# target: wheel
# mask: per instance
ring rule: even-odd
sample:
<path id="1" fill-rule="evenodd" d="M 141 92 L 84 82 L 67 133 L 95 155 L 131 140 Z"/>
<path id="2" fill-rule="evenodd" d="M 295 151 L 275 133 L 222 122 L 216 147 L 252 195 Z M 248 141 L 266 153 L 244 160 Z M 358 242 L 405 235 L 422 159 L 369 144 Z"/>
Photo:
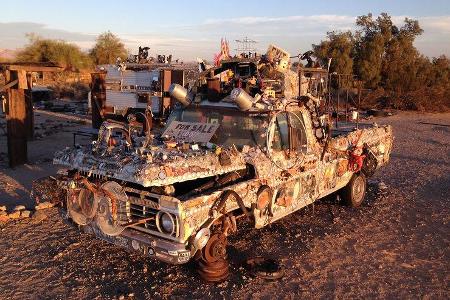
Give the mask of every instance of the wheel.
<path id="1" fill-rule="evenodd" d="M 226 249 L 227 245 L 227 240 L 226 236 L 220 233 L 215 233 L 210 239 L 207 244 L 200 252 L 199 257 L 197 261 L 197 271 L 202 279 L 208 282 L 221 282 L 228 278 L 229 272 L 229 263 L 227 257 Z"/>
<path id="2" fill-rule="evenodd" d="M 361 173 L 355 173 L 352 177 L 347 185 L 341 190 L 339 194 L 341 198 L 345 204 L 351 207 L 359 207 L 362 203 L 364 199 L 367 185 L 367 181 L 365 175 Z"/>

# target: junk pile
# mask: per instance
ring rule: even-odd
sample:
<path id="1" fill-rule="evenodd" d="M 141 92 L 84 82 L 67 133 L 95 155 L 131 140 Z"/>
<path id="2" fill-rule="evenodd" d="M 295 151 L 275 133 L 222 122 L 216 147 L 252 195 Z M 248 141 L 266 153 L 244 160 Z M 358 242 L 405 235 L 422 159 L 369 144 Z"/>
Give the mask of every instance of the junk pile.
<path id="1" fill-rule="evenodd" d="M 70 147 L 55 153 L 54 162 L 68 167 L 75 168 L 88 174 L 94 174 L 98 176 L 111 176 L 115 178 L 148 186 L 166 186 L 177 182 L 195 179 L 245 169 L 245 163 L 239 155 L 237 150 L 232 148 L 224 149 L 212 143 L 205 142 L 201 143 L 172 140 L 165 133 L 158 139 L 150 136 L 151 144 L 148 137 L 142 136 L 128 135 L 128 131 L 123 126 L 116 123 L 104 122 L 99 131 L 99 139 L 87 148 L 80 148 L 74 152 Z M 217 130 L 218 125 L 211 125 L 207 127 L 195 128 L 195 133 L 211 135 Z M 117 131 L 125 134 L 126 138 L 121 138 L 116 135 Z M 169 128 L 167 134 L 175 132 Z"/>
<path id="2" fill-rule="evenodd" d="M 181 102 L 186 105 L 192 101 L 198 103 L 206 99 L 213 102 L 223 101 L 237 104 L 241 110 L 264 109 L 270 109 L 269 106 L 277 106 L 275 99 L 283 99 L 296 98 L 299 94 L 299 82 L 297 73 L 290 69 L 290 56 L 288 52 L 274 45 L 270 45 L 265 55 L 244 56 L 229 57 L 229 55 L 223 55 L 226 59 L 221 60 L 218 66 L 212 67 L 203 70 L 194 86 L 190 89 L 189 93 L 180 86 L 175 91 L 172 89 L 171 94 Z M 304 75 L 302 79 L 302 84 L 306 84 L 309 82 Z"/>

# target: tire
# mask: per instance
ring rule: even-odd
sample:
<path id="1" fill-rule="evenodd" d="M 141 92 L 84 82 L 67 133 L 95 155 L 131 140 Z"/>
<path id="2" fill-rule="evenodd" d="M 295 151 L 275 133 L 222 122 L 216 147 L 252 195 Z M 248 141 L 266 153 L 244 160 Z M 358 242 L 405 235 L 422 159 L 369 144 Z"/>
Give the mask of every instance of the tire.
<path id="1" fill-rule="evenodd" d="M 367 181 L 365 175 L 362 173 L 355 173 L 352 177 L 347 185 L 341 190 L 339 194 L 344 203 L 348 206 L 353 207 L 359 207 L 363 203 L 367 187 Z"/>

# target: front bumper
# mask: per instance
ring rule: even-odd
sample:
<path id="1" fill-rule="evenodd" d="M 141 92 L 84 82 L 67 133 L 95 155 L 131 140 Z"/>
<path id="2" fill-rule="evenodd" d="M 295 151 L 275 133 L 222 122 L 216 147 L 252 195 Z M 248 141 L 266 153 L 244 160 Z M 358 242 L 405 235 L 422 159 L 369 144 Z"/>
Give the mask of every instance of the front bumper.
<path id="1" fill-rule="evenodd" d="M 99 238 L 113 244 L 136 251 L 170 264 L 183 264 L 189 261 L 191 257 L 191 253 L 189 249 L 187 249 L 185 244 L 169 241 L 156 237 L 131 229 L 127 228 L 118 236 L 110 236 L 105 234 L 94 225 L 87 225 L 82 228 L 84 232 L 96 235 Z"/>

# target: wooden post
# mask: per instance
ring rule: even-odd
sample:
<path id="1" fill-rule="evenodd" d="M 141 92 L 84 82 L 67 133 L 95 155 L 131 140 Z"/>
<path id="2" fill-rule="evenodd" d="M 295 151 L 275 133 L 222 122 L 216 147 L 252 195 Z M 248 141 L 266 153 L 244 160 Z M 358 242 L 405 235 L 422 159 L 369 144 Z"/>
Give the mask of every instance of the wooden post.
<path id="1" fill-rule="evenodd" d="M 4 71 L 6 80 L 6 84 L 0 87 L 0 91 L 7 90 L 6 116 L 7 124 L 7 134 L 8 150 L 9 166 L 14 167 L 23 164 L 27 162 L 27 137 L 32 139 L 34 132 L 34 118 L 31 91 L 31 76 L 30 72 L 53 72 L 60 71 L 62 68 L 51 63 L 28 63 L 23 62 L 19 63 L 0 63 L 0 70 Z"/>
<path id="2" fill-rule="evenodd" d="M 7 134 L 8 150 L 9 166 L 14 167 L 23 164 L 27 162 L 27 128 L 25 124 L 27 117 L 25 96 L 25 92 L 23 88 L 19 88 L 19 83 L 8 89 L 7 108 L 7 112 L 6 116 L 7 120 Z M 17 79 L 20 81 L 18 71 L 12 71 L 6 70 L 6 82 L 10 82 Z"/>
<path id="3" fill-rule="evenodd" d="M 31 73 L 27 73 L 26 75 L 27 81 L 27 88 L 24 95 L 25 95 L 26 115 L 25 124 L 27 132 L 27 139 L 29 140 L 33 140 L 34 136 L 34 112 L 33 108 L 32 89 L 32 82 Z"/>
<path id="4" fill-rule="evenodd" d="M 106 106 L 106 89 L 105 82 L 106 72 L 97 72 L 95 73 L 91 73 L 92 82 L 91 93 L 91 98 L 92 120 L 92 128 L 99 129 L 104 119 L 104 110 Z"/>

